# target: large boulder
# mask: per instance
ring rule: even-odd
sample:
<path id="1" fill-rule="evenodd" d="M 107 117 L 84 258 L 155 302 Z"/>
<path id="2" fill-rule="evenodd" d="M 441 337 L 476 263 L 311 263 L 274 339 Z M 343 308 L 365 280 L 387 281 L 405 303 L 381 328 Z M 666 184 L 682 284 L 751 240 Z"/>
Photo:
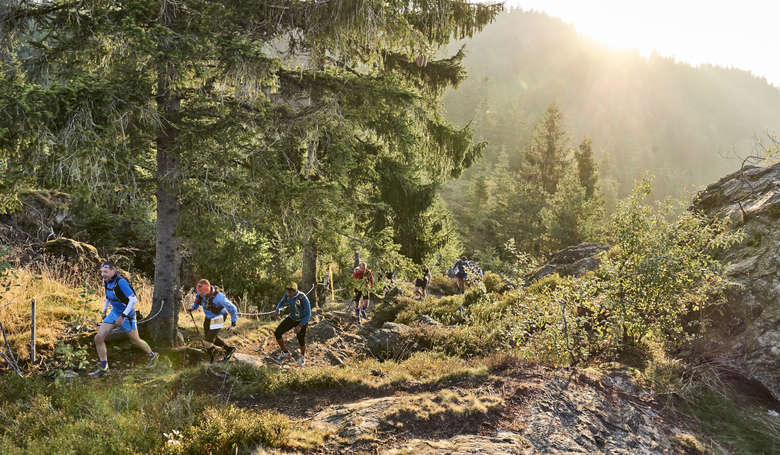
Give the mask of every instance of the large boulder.
<path id="1" fill-rule="evenodd" d="M 319 342 L 323 342 L 331 339 L 337 336 L 337 331 L 333 324 L 326 320 L 322 320 L 312 325 L 311 323 L 307 330 L 307 336 L 313 341 Z"/>
<path id="2" fill-rule="evenodd" d="M 62 257 L 68 260 L 73 261 L 83 262 L 91 264 L 96 264 L 100 263 L 101 259 L 96 248 L 89 244 L 68 238 L 63 237 L 47 241 L 43 246 L 43 252 L 52 255 Z"/>
<path id="3" fill-rule="evenodd" d="M 726 218 L 734 228 L 741 228 L 745 235 L 743 241 L 720 254 L 720 258 L 727 266 L 727 276 L 734 284 L 729 293 L 729 302 L 724 317 L 717 321 L 715 341 L 721 343 L 719 351 L 738 366 L 747 376 L 762 383 L 776 398 L 780 400 L 780 163 L 770 167 L 748 166 L 710 185 L 696 196 L 692 207 L 712 218 L 721 219 Z"/>
<path id="4" fill-rule="evenodd" d="M 609 246 L 586 242 L 575 246 L 568 247 L 555 253 L 546 263 L 529 274 L 527 278 L 527 282 L 533 282 L 545 277 L 556 273 L 562 276 L 580 276 L 589 271 L 596 269 L 600 265 L 599 253 L 609 250 Z"/>
<path id="5" fill-rule="evenodd" d="M 367 346 L 373 354 L 381 358 L 387 358 L 393 355 L 398 354 L 402 351 L 401 341 L 403 337 L 411 332 L 411 328 L 406 325 L 397 323 L 385 322 L 380 329 L 371 332 L 367 338 Z"/>

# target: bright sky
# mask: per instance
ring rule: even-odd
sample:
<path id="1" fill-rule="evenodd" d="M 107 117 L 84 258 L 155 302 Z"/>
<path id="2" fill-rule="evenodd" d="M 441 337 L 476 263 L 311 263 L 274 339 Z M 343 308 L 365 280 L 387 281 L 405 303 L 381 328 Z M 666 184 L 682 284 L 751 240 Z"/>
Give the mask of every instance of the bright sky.
<path id="1" fill-rule="evenodd" d="M 780 2 L 776 0 L 595 0 L 507 0 L 506 5 L 542 11 L 574 25 L 578 32 L 617 48 L 638 49 L 641 54 L 647 56 L 655 49 L 659 54 L 696 65 L 706 63 L 743 69 L 765 78 L 776 87 L 780 87 Z"/>

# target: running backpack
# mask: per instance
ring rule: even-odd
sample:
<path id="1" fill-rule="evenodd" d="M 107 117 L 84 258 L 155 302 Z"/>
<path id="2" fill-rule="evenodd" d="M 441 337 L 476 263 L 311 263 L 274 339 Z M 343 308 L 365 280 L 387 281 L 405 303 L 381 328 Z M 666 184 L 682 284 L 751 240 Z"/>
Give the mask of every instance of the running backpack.
<path id="1" fill-rule="evenodd" d="M 127 281 L 128 285 L 133 293 L 136 294 L 129 279 L 117 273 L 118 277 L 116 280 L 116 283 L 113 289 L 108 288 L 108 283 L 104 283 L 106 291 L 112 290 L 117 299 L 125 305 L 129 304 L 129 298 L 124 294 L 119 285 L 119 281 L 123 279 Z"/>
<path id="2" fill-rule="evenodd" d="M 221 313 L 220 309 L 225 308 L 222 306 L 217 306 L 213 301 L 219 292 L 219 289 L 215 286 L 211 285 L 211 291 L 205 298 L 206 302 L 202 304 L 204 308 L 214 314 Z M 196 293 L 196 298 L 195 302 L 198 304 L 201 304 L 203 297 Z"/>

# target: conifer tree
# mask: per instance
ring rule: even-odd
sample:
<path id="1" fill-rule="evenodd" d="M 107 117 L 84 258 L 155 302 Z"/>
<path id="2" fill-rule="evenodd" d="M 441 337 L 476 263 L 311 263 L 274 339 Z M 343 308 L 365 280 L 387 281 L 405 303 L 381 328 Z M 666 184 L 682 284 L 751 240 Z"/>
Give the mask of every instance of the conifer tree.
<path id="1" fill-rule="evenodd" d="M 596 189 L 596 185 L 598 180 L 598 169 L 594 159 L 592 148 L 592 143 L 591 139 L 586 137 L 580 144 L 575 152 L 575 160 L 579 182 L 585 189 L 587 198 L 592 198 Z"/>
<path id="2" fill-rule="evenodd" d="M 603 218 L 604 214 L 601 202 L 596 198 L 588 197 L 586 188 L 580 184 L 575 168 L 568 168 L 558 186 L 558 190 L 550 199 L 540 213 L 545 232 L 544 237 L 544 252 L 553 252 L 586 241 L 597 241 L 598 227 Z"/>
<path id="3" fill-rule="evenodd" d="M 545 192 L 551 195 L 556 192 L 558 183 L 562 176 L 568 160 L 567 153 L 567 138 L 562 122 L 562 115 L 556 104 L 552 104 L 548 108 L 540 121 L 536 126 L 531 140 L 524 153 L 521 169 L 523 174 L 529 181 L 539 185 Z"/>
<path id="4" fill-rule="evenodd" d="M 279 177 L 278 171 L 286 165 L 303 172 L 306 153 L 299 129 L 312 117 L 340 116 L 341 102 L 348 101 L 352 130 L 343 143 L 365 155 L 378 151 L 395 154 L 398 161 L 409 161 L 412 143 L 443 159 L 437 162 L 436 175 L 457 175 L 480 151 L 471 145 L 469 131 L 453 129 L 435 110 L 441 90 L 464 77 L 458 59 L 433 60 L 434 51 L 453 37 L 466 37 L 494 19 L 501 6 L 473 4 L 460 0 L 398 4 L 374 1 L 225 1 L 188 0 L 178 2 L 85 0 L 8 3 L 0 18 L 4 48 L 18 48 L 19 39 L 31 44 L 36 53 L 22 62 L 11 53 L 3 53 L 4 70 L 0 94 L 6 123 L 15 126 L 2 132 L 0 153 L 29 168 L 45 163 L 86 162 L 116 151 L 134 167 L 140 166 L 156 202 L 156 248 L 155 289 L 150 328 L 156 343 L 170 344 L 175 340 L 178 308 L 181 218 L 196 219 L 217 201 L 236 201 L 219 195 L 245 190 L 271 201 L 279 195 L 265 193 L 275 185 L 257 185 Z M 332 150 L 334 164 L 362 159 L 339 148 Z M 315 174 L 298 175 L 308 182 Z"/>

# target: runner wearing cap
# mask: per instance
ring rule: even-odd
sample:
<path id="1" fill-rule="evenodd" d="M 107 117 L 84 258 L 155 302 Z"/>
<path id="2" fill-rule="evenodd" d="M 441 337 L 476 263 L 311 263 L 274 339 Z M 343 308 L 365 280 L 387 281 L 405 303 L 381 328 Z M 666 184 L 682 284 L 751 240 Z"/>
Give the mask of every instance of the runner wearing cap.
<path id="1" fill-rule="evenodd" d="M 286 304 L 289 308 L 289 315 L 279 324 L 274 333 L 277 342 L 282 351 L 275 361 L 282 363 L 291 357 L 291 354 L 286 347 L 282 335 L 292 329 L 296 332 L 301 355 L 297 363 L 299 367 L 305 364 L 305 353 L 306 347 L 305 340 L 306 328 L 311 316 L 311 310 L 310 303 L 306 295 L 298 290 L 296 282 L 292 282 L 288 286 L 284 295 L 278 303 L 276 307 L 276 317 L 280 318 L 280 311 Z"/>

